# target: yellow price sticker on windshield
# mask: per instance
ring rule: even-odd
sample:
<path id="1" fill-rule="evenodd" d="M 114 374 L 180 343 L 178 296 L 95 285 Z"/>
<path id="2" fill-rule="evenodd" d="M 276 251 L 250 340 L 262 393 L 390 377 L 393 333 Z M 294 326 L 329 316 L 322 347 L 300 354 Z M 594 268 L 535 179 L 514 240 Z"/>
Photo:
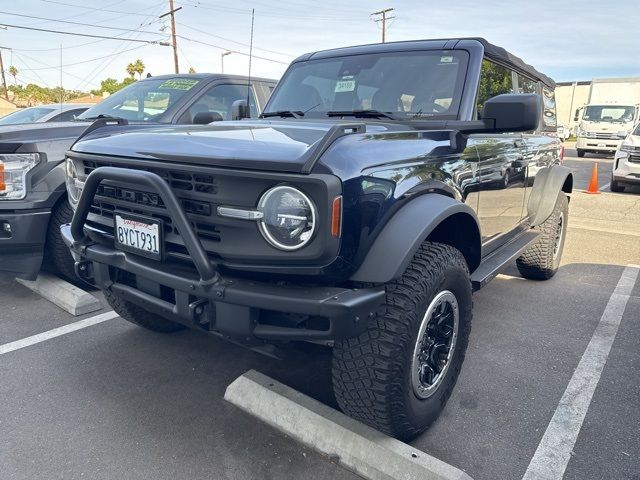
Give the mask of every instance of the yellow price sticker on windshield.
<path id="1" fill-rule="evenodd" d="M 190 89 L 197 84 L 199 80 L 186 78 L 178 78 L 172 79 L 167 80 L 160 85 L 159 88 L 162 89 L 185 90 L 186 91 Z"/>

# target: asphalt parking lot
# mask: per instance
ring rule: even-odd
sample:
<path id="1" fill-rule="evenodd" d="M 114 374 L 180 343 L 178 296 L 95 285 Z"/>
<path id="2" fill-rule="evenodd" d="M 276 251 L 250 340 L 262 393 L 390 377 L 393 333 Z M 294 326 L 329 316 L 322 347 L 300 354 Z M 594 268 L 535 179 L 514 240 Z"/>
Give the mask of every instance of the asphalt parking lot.
<path id="1" fill-rule="evenodd" d="M 228 479 L 350 479 L 359 477 L 227 404 L 222 398 L 227 385 L 246 370 L 256 369 L 330 405 L 335 405 L 330 390 L 330 351 L 313 344 L 293 345 L 285 351 L 286 360 L 275 360 L 189 330 L 170 335 L 153 334 L 118 318 L 0 355 L 0 462 L 2 479 L 148 479 L 203 478 Z M 473 326 L 465 367 L 444 413 L 434 426 L 411 445 L 468 472 L 474 479 L 522 478 L 526 473 L 567 389 L 570 385 L 627 265 L 640 263 L 640 193 L 612 194 L 605 188 L 600 196 L 575 191 L 570 208 L 570 224 L 561 271 L 549 282 L 523 281 L 513 266 L 476 295 Z M 640 353 L 640 278 L 632 288 L 602 372 L 566 467 L 565 479 L 640 479 Z M 0 346 L 78 321 L 7 277 L 0 280 Z M 586 188 L 593 160 L 600 162 L 600 187 L 606 186 L 611 167 L 608 159 L 574 158 L 568 148 L 565 162 L 576 174 L 576 188 Z"/>

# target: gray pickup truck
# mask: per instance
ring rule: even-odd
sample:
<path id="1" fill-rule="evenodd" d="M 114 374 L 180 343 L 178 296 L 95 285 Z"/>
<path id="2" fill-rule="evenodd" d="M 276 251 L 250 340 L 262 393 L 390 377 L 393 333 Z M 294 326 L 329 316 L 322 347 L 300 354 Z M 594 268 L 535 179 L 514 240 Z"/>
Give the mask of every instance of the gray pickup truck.
<path id="1" fill-rule="evenodd" d="M 514 260 L 523 277 L 544 281 L 558 271 L 566 232 L 572 175 L 561 163 L 561 145 L 555 133 L 554 81 L 514 56 L 482 39 L 449 39 L 376 44 L 305 54 L 291 63 L 259 119 L 139 131 L 116 126 L 107 134 L 86 135 L 68 154 L 75 212 L 72 223 L 62 227 L 62 234 L 75 259 L 80 277 L 99 286 L 113 309 L 125 319 L 153 331 L 170 332 L 186 327 L 215 334 L 262 352 L 273 353 L 273 347 L 288 341 L 321 341 L 333 347 L 333 387 L 339 406 L 348 414 L 398 438 L 408 439 L 422 432 L 438 417 L 451 393 L 463 364 L 472 322 L 472 294 Z"/>
<path id="2" fill-rule="evenodd" d="M 252 88 L 248 90 L 248 78 L 240 76 L 211 74 L 161 75 L 141 80 L 110 96 L 97 105 L 78 115 L 74 121 L 64 121 L 0 126 L 0 272 L 8 272 L 27 279 L 35 279 L 43 262 L 67 278 L 75 279 L 73 259 L 60 237 L 60 225 L 70 221 L 72 213 L 67 200 L 64 165 L 65 153 L 80 136 L 97 127 L 125 121 L 136 126 L 157 126 L 175 124 L 205 124 L 216 121 L 233 120 L 233 102 L 250 100 L 249 114 L 255 118 L 265 105 L 276 83 L 273 79 L 252 78 Z"/>

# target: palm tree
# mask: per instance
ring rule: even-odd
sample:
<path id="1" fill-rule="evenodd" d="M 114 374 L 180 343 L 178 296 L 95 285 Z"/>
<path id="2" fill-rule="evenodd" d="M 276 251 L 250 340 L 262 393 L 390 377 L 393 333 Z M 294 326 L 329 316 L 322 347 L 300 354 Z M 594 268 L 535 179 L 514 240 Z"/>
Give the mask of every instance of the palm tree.
<path id="1" fill-rule="evenodd" d="M 8 72 L 14 79 L 14 84 L 17 84 L 17 77 L 18 71 L 16 67 L 12 65 L 11 65 L 8 70 Z"/>
<path id="2" fill-rule="evenodd" d="M 194 67 L 191 66 L 188 71 L 189 74 L 194 74 L 196 73 L 196 69 L 195 71 Z"/>
<path id="3" fill-rule="evenodd" d="M 137 59 L 133 64 L 133 69 L 135 73 L 138 73 L 140 80 L 145 68 L 145 66 L 141 59 Z"/>
<path id="4" fill-rule="evenodd" d="M 134 63 L 129 63 L 126 68 L 127 73 L 129 74 L 131 78 L 134 78 L 134 76 L 137 70 L 136 71 L 136 67 Z"/>

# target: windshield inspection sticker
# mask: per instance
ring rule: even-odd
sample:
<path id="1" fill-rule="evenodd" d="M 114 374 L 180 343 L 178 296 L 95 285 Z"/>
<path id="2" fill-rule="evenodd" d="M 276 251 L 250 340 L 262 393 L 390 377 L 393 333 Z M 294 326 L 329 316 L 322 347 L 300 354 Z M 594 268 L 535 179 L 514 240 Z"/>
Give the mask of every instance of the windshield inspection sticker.
<path id="1" fill-rule="evenodd" d="M 186 91 L 190 89 L 197 84 L 199 80 L 195 79 L 183 78 L 178 78 L 176 79 L 169 79 L 162 83 L 159 87 L 161 89 L 165 89 L 182 90 Z"/>
<path id="2" fill-rule="evenodd" d="M 356 83 L 353 75 L 349 76 L 343 76 L 337 83 L 334 91 L 335 93 L 346 92 L 350 92 L 355 90 Z"/>
<path id="3" fill-rule="evenodd" d="M 442 56 L 440 59 L 440 63 L 452 63 L 454 59 L 454 57 L 452 56 Z"/>

